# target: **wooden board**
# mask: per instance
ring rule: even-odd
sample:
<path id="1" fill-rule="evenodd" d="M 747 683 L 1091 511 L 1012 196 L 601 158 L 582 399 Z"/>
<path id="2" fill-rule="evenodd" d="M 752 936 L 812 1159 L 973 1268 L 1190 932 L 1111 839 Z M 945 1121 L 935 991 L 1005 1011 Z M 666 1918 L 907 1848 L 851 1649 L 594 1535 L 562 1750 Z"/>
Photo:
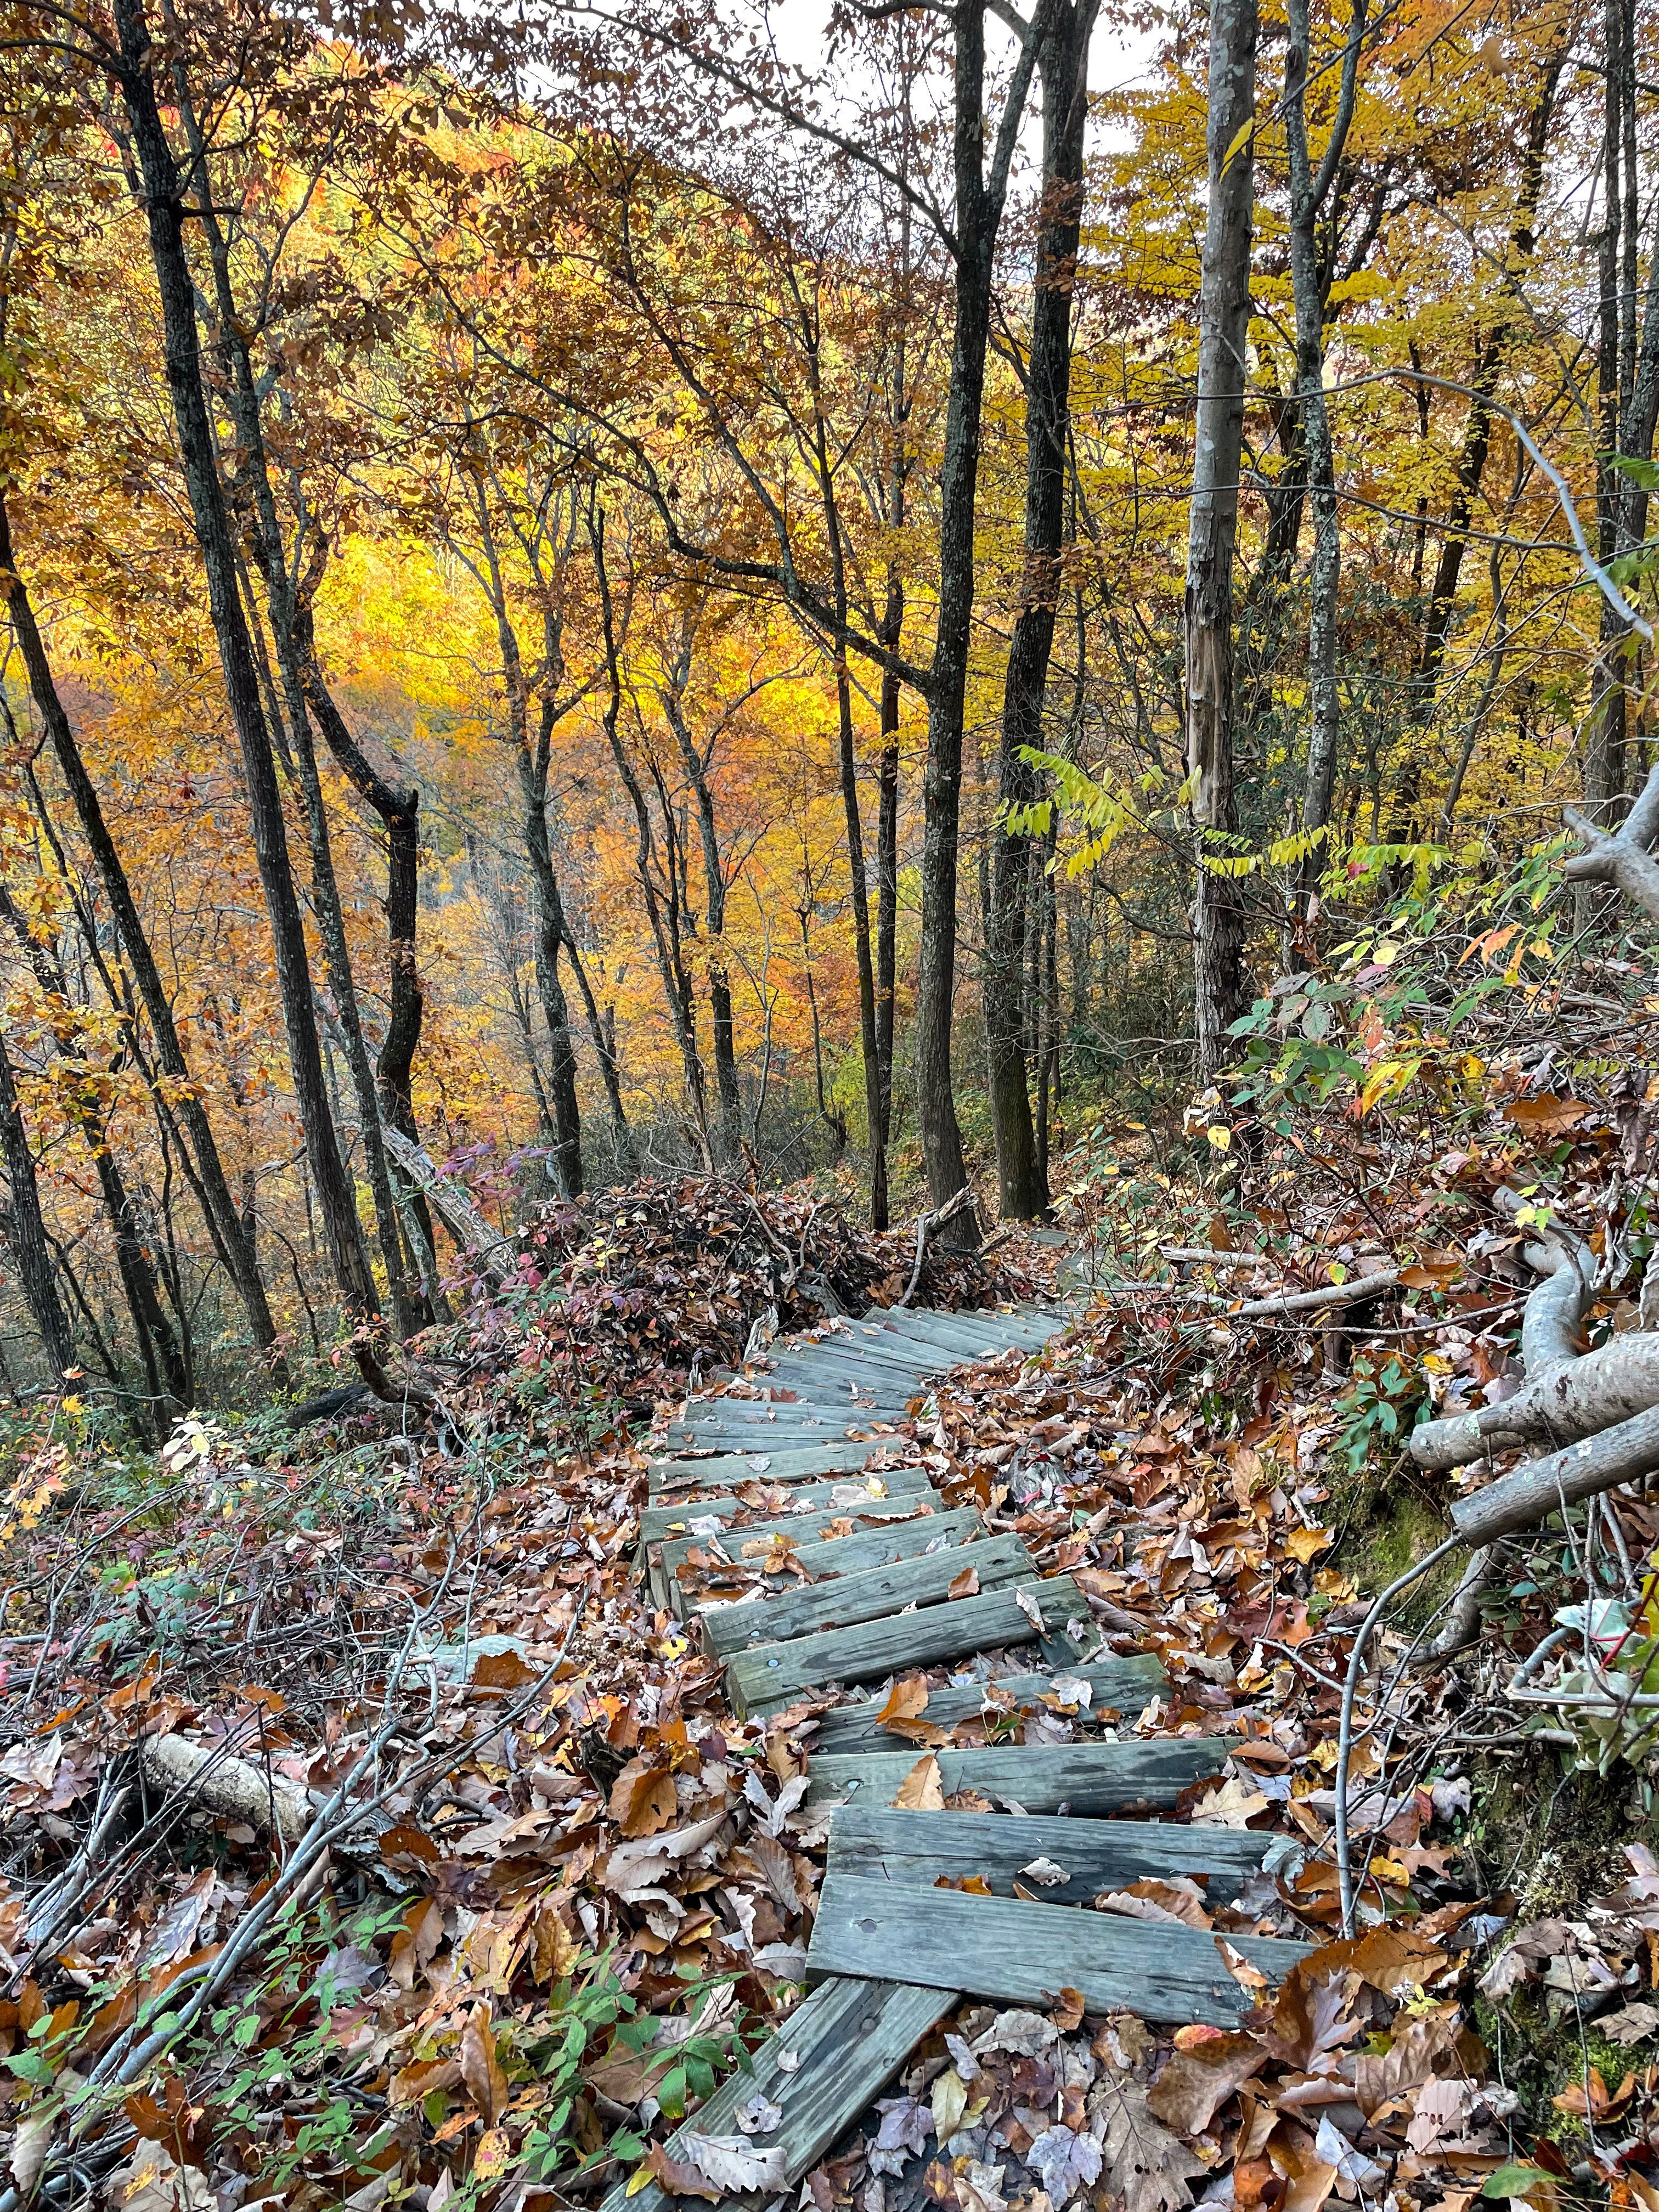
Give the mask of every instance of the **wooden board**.
<path id="1" fill-rule="evenodd" d="M 788 1540 L 800 1561 L 814 1574 L 845 1572 L 925 1549 L 932 1536 L 949 1528 L 958 1541 L 979 1517 L 974 1509 L 964 1508 L 950 1514 L 927 1510 L 929 1499 L 915 1494 L 896 1499 L 872 1500 L 852 1514 L 833 1509 L 746 1524 L 719 1540 L 729 1555 L 735 1555 L 741 1545 L 781 1537 Z M 662 1542 L 662 1559 L 666 1574 L 672 1578 L 691 1549 L 702 1547 L 708 1540 L 678 1534 Z M 858 1519 L 867 1512 L 878 1517 L 883 1526 L 857 1529 L 844 1538 L 823 1535 L 838 1520 Z M 842 1547 L 862 1544 L 868 1539 L 867 1553 L 842 1550 Z M 775 1587 L 789 1587 L 782 1579 Z"/>
<path id="2" fill-rule="evenodd" d="M 907 1438 L 889 1438 L 884 1441 L 847 1440 L 807 1447 L 785 1453 L 762 1451 L 751 1455 L 739 1452 L 698 1461 L 665 1457 L 651 1461 L 647 1474 L 653 1489 L 684 1480 L 689 1468 L 702 1480 L 712 1475 L 729 1486 L 746 1481 L 758 1474 L 778 1480 L 861 1467 L 866 1459 L 889 1445 L 907 1443 Z M 750 1464 L 751 1456 L 765 1459 L 769 1465 L 757 1468 Z"/>
<path id="3" fill-rule="evenodd" d="M 833 1681 L 849 1685 L 881 1680 L 889 1674 L 960 1659 L 982 1649 L 1031 1644 L 1039 1632 L 1009 1589 L 998 1591 L 848 1629 L 833 1629 L 733 1655 L 727 1665 L 727 1686 L 739 1714 L 763 1712 L 792 1703 L 805 1692 Z M 1038 1608 L 1048 1636 L 1063 1632 L 1069 1620 L 1090 1621 L 1087 1601 L 1068 1577 L 1060 1577 L 1022 1585 Z M 1086 1653 L 1069 1647 L 1061 1663 L 1069 1664 Z"/>
<path id="4" fill-rule="evenodd" d="M 1148 1654 L 1056 1668 L 1048 1673 L 1005 1673 L 993 1678 L 996 1686 L 1022 1704 L 1034 1704 L 1051 1690 L 1056 1676 L 1071 1675 L 1088 1680 L 1094 1693 L 1091 1711 L 1117 1709 L 1133 1715 L 1170 1686 L 1159 1661 Z M 884 1701 L 878 1695 L 836 1709 L 822 1716 L 811 1745 L 817 1752 L 887 1751 L 898 1747 L 902 1741 L 878 1726 L 875 1717 Z M 981 1711 L 989 1682 L 933 1689 L 923 1717 L 947 1728 Z"/>
<path id="5" fill-rule="evenodd" d="M 775 1423 L 709 1419 L 690 1425 L 672 1425 L 666 1433 L 670 1443 L 701 1454 L 798 1449 L 820 1444 L 856 1440 L 879 1443 L 878 1425 L 891 1425 L 902 1417 L 902 1407 L 850 1407 L 792 1415 Z"/>
<path id="6" fill-rule="evenodd" d="M 841 1510 L 864 1512 L 880 1510 L 884 1504 L 911 1510 L 905 1500 L 921 1501 L 934 1494 L 924 1469 L 913 1468 L 884 1471 L 878 1477 L 885 1494 L 878 1499 L 865 1492 L 866 1503 L 835 1510 L 834 1493 L 863 1485 L 856 1469 L 839 1480 L 780 1484 L 805 1511 Z M 745 1505 L 732 1492 L 690 1492 L 681 1495 L 677 1502 L 652 1502 L 641 1515 L 641 1538 L 647 1545 L 687 1534 L 691 1519 L 717 1517 L 728 1522 L 757 1510 Z M 751 1474 L 746 1480 L 772 1482 L 773 1477 L 757 1478 Z"/>
<path id="7" fill-rule="evenodd" d="M 1025 1579 L 1035 1573 L 1030 1553 L 1018 1536 L 1005 1535 L 872 1567 L 757 1601 L 749 1600 L 706 1611 L 701 1617 L 705 1645 L 718 1656 L 805 1638 L 828 1629 L 882 1622 L 911 1605 L 949 1607 L 948 1586 L 971 1566 L 985 1587 Z"/>
<path id="8" fill-rule="evenodd" d="M 838 1470 L 815 1466 L 799 1469 L 788 1466 L 779 1471 L 778 1462 L 795 1455 L 763 1452 L 723 1455 L 717 1458 L 689 1460 L 679 1463 L 684 1471 L 678 1478 L 671 1478 L 665 1470 L 651 1492 L 653 1502 L 665 1503 L 677 1495 L 725 1494 L 757 1481 L 807 1488 L 818 1475 L 834 1475 L 842 1486 L 878 1481 L 889 1489 L 914 1488 L 930 1483 L 927 1468 L 915 1463 L 866 1471 L 866 1462 L 882 1449 L 882 1441 L 860 1443 L 847 1465 Z M 756 1466 L 756 1460 L 769 1460 L 767 1468 Z"/>
<path id="9" fill-rule="evenodd" d="M 1205 1894 L 1212 1900 L 1231 1902 L 1261 1864 L 1273 1837 L 1207 1826 L 1045 1815 L 912 1811 L 853 1805 L 836 1808 L 830 1819 L 828 1870 L 930 1890 L 941 1879 L 980 1875 L 1000 1895 L 1012 1896 L 1014 1881 L 1031 1863 L 1043 1859 L 1066 1870 L 1067 1881 L 1048 1887 L 1024 1875 L 1024 1886 L 1049 1905 L 1090 1905 L 1103 1890 L 1120 1888 L 1144 1876 L 1209 1876 Z"/>
<path id="10" fill-rule="evenodd" d="M 808 1958 L 808 1977 L 822 1974 L 905 1975 L 911 1983 L 957 1990 L 1003 2003 L 1043 2008 L 1063 1987 L 1079 1989 L 1091 2013 L 1125 2006 L 1154 2024 L 1234 2026 L 1255 2000 L 1228 1974 L 1210 1933 L 1067 1907 L 972 1895 L 947 1890 L 900 1888 L 883 1881 L 830 1873 L 822 1885 Z M 1239 1936 L 1230 1940 L 1254 1966 L 1277 1983 L 1311 1948 L 1279 1940 Z"/>
<path id="11" fill-rule="evenodd" d="M 854 1376 L 861 1380 L 918 1386 L 922 1379 L 949 1363 L 942 1347 L 919 1340 L 897 1338 L 890 1333 L 872 1331 L 868 1338 L 854 1346 L 836 1343 L 776 1355 L 772 1372 L 780 1380 L 791 1376 Z"/>
<path id="12" fill-rule="evenodd" d="M 858 1529 L 847 1535 L 799 1543 L 793 1553 L 817 1584 L 916 1557 L 943 1538 L 945 1547 L 959 1547 L 973 1540 L 981 1526 L 976 1510 L 966 1507 L 950 1513 L 936 1513 L 908 1519 L 887 1519 L 885 1525 Z M 665 1575 L 686 1602 L 674 1608 L 684 1619 L 698 1602 L 696 1588 L 673 1582 L 678 1565 L 690 1546 L 687 1540 L 678 1539 L 662 1548 Z M 792 1595 L 803 1587 L 793 1575 L 783 1573 L 770 1580 L 767 1613 L 780 1597 Z M 730 1556 L 751 1541 L 769 1541 L 757 1529 L 736 1529 L 723 1547 Z M 791 1522 L 768 1524 L 786 1534 L 793 1534 Z M 830 1521 L 834 1516 L 801 1516 L 803 1528 L 806 1521 Z M 753 1557 L 743 1564 L 753 1567 Z"/>
<path id="13" fill-rule="evenodd" d="M 936 1754 L 945 1795 L 970 1790 L 989 1798 L 1016 1802 L 1030 1813 L 1055 1814 L 1063 1804 L 1075 1816 L 1097 1816 L 1141 1808 L 1166 1811 L 1193 1782 L 1219 1771 L 1231 1747 L 1232 1739 L 1165 1738 L 1121 1742 L 940 1749 Z M 860 1806 L 891 1806 L 897 1790 L 925 1753 L 908 1745 L 896 1753 L 815 1755 L 809 1760 L 809 1803 L 854 1802 Z"/>
<path id="14" fill-rule="evenodd" d="M 957 2001 L 951 1991 L 877 1980 L 832 1978 L 821 1981 L 771 2038 L 754 2053 L 752 2071 L 733 2073 L 665 2146 L 671 2155 L 678 2155 L 686 2132 L 730 2136 L 736 2132 L 733 2115 L 758 2092 L 783 2112 L 778 2130 L 752 2137 L 757 2148 L 785 2146 L 789 2183 L 798 2182 L 886 2086 L 915 2047 Z M 625 2180 L 606 2195 L 601 2212 L 664 2212 L 675 2203 L 652 2182 L 629 2197 Z M 727 2200 L 728 2205 L 759 2205 L 757 2197 Z M 800 2061 L 788 2070 L 778 2063 L 783 2055 Z"/>

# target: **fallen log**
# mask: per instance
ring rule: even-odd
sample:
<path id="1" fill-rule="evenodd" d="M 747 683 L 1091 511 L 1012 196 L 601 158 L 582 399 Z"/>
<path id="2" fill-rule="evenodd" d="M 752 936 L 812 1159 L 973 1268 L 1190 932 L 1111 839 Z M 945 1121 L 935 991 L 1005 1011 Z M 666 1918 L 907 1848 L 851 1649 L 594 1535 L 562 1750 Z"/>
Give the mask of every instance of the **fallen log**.
<path id="1" fill-rule="evenodd" d="M 1552 1513 L 1659 1470 L 1659 1407 L 1656 1407 L 1528 1463 L 1486 1486 L 1454 1502 L 1450 1515 L 1457 1536 L 1472 1547 L 1480 1548 L 1539 1524 Z"/>
<path id="2" fill-rule="evenodd" d="M 1420 1425 L 1407 1442 L 1416 1463 L 1439 1471 L 1471 1463 L 1492 1449 L 1490 1438 L 1549 1438 L 1559 1443 L 1591 1436 L 1659 1403 L 1659 1335 L 1631 1334 L 1589 1353 L 1580 1349 L 1582 1323 L 1599 1290 L 1597 1263 L 1588 1245 L 1564 1225 L 1553 1223 L 1524 1249 L 1527 1262 L 1544 1278 L 1528 1297 L 1523 1312 L 1520 1348 L 1526 1380 L 1523 1389 L 1500 1403 Z M 1494 1208 L 1513 1218 L 1524 1203 L 1513 1191 L 1495 1193 Z"/>
<path id="3" fill-rule="evenodd" d="M 285 1843 L 293 1845 L 304 1834 L 313 1815 L 309 1796 L 300 1785 L 247 1762 L 173 1735 L 147 1737 L 139 1747 L 139 1768 L 145 1782 L 158 1791 L 188 1794 L 204 1808 L 268 1833 L 274 1827 Z"/>

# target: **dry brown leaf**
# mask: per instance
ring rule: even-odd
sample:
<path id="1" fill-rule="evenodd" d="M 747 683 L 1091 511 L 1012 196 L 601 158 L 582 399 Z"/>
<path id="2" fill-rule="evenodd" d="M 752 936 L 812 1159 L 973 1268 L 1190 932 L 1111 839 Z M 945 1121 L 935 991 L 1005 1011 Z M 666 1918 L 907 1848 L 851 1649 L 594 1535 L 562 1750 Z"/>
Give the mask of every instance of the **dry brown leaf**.
<path id="1" fill-rule="evenodd" d="M 496 2056 L 489 2004 L 476 2007 L 462 2032 L 459 2048 L 459 2064 L 462 2081 L 488 2125 L 493 2125 L 499 2113 L 506 2108 L 509 2087 Z"/>
<path id="2" fill-rule="evenodd" d="M 944 1808 L 945 1798 L 941 1771 L 936 1756 L 930 1752 L 916 1763 L 902 1782 L 893 1801 L 896 1808 L 939 1811 Z"/>
<path id="3" fill-rule="evenodd" d="M 976 1570 L 970 1565 L 956 1577 L 948 1586 L 947 1598 L 952 1601 L 969 1597 L 979 1594 L 980 1585 Z"/>
<path id="4" fill-rule="evenodd" d="M 630 1840 L 653 1835 L 669 1825 L 678 1814 L 678 1797 L 672 1776 L 665 1766 L 648 1764 L 643 1756 L 635 1756 L 622 1771 L 611 1790 L 609 1802 L 610 1815 L 618 1825 L 624 1838 Z"/>
<path id="5" fill-rule="evenodd" d="M 923 1675 L 917 1674 L 896 1679 L 886 1699 L 875 1717 L 878 1725 L 889 1726 L 895 1721 L 916 1719 L 925 1711 L 928 1698 L 928 1691 Z"/>
<path id="6" fill-rule="evenodd" d="M 1062 1985 L 1060 1990 L 1049 1997 L 1049 2017 L 1062 2034 L 1072 2034 L 1080 2027 L 1085 2011 L 1085 1998 L 1081 1991 L 1069 1985 Z"/>
<path id="7" fill-rule="evenodd" d="M 544 1986 L 560 1981 L 571 1972 L 580 1954 L 579 1948 L 551 1900 L 544 1900 L 538 1908 L 532 1923 L 532 1972 L 537 1983 Z"/>
<path id="8" fill-rule="evenodd" d="M 1255 2038 L 1247 2033 L 1200 2030 L 1184 2031 L 1148 2095 L 1148 2109 L 1181 2136 L 1194 2136 L 1207 2130 L 1220 2105 L 1267 2063 L 1267 2053 Z"/>
<path id="9" fill-rule="evenodd" d="M 1096 2094 L 1104 2108 L 1106 2128 L 1102 2147 L 1107 2179 L 1115 2198 L 1121 2200 L 1127 2212 L 1179 2212 L 1193 2201 L 1189 2180 L 1206 2171 L 1202 2162 L 1151 2114 L 1146 2089 L 1128 2077 L 1111 2074 Z"/>

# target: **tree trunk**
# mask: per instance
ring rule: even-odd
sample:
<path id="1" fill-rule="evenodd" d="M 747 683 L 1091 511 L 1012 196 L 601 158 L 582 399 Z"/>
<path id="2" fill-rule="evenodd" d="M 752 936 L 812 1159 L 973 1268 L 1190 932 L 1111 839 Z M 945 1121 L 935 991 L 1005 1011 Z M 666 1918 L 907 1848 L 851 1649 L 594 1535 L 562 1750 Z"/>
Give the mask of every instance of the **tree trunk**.
<path id="1" fill-rule="evenodd" d="M 66 978 L 48 948 L 35 938 L 5 886 L 0 883 L 0 911 L 53 1012 L 52 1031 L 55 1050 L 78 1074 L 68 1091 L 68 1109 L 80 1129 L 97 1176 L 114 1243 L 117 1265 L 142 1361 L 159 1412 L 185 1409 L 193 1401 L 189 1362 L 161 1302 L 159 1282 L 137 1212 L 113 1156 L 94 1070 L 88 1059 L 82 1024 L 71 1004 Z"/>
<path id="2" fill-rule="evenodd" d="M 988 179 L 985 164 L 985 0 L 960 0 L 955 12 L 952 162 L 955 185 L 955 293 L 950 375 L 939 483 L 939 580 L 934 648 L 928 682 L 928 750 L 925 773 L 920 970 L 915 1033 L 918 1118 L 932 1208 L 939 1212 L 967 1183 L 953 1092 L 951 1063 L 956 971 L 959 823 L 965 699 L 975 598 L 975 524 L 986 358 L 992 302 L 994 250 L 1006 196 L 1007 170 L 1036 58 L 1028 40 L 1013 67 Z M 980 1239 L 970 1205 L 951 1217 L 939 1231 L 946 1242 L 971 1249 Z"/>
<path id="3" fill-rule="evenodd" d="M 1231 603 L 1246 376 L 1253 205 L 1253 137 L 1258 0 L 1212 0 L 1208 79 L 1208 209 L 1202 260 L 1198 401 L 1185 606 L 1186 750 L 1196 828 L 1195 1026 L 1199 1073 L 1206 1081 L 1214 1077 L 1226 1054 L 1228 1026 L 1244 1011 L 1243 910 L 1237 878 L 1213 872 L 1209 861 L 1231 858 L 1237 821 L 1234 790 Z"/>
<path id="4" fill-rule="evenodd" d="M 609 748 L 631 805 L 636 825 L 636 870 L 671 1019 L 681 1054 L 696 1139 L 706 1170 L 714 1164 L 709 1142 L 706 1079 L 696 1041 L 695 1006 L 678 935 L 678 896 L 672 858 L 666 914 L 652 872 L 653 843 L 647 803 L 623 741 L 620 728 L 623 689 L 620 647 L 604 548 L 604 518 L 596 511 L 590 524 L 608 673 L 608 695 L 602 718 Z"/>
<path id="5" fill-rule="evenodd" d="M 246 1238 L 205 1107 L 191 1079 L 169 999 L 118 851 L 55 683 L 48 656 L 18 570 L 3 498 L 0 496 L 0 568 L 6 578 L 7 605 L 35 705 L 72 799 L 152 1027 L 162 1073 L 169 1079 L 172 1103 L 187 1136 L 205 1218 L 240 1299 L 255 1345 L 263 1352 L 275 1344 L 277 1333 L 253 1253 Z"/>
<path id="6" fill-rule="evenodd" d="M 678 744 L 696 802 L 703 865 L 709 1002 L 717 1101 L 717 1135 L 720 1155 L 728 1164 L 738 1160 L 741 1152 L 742 1108 L 735 1054 L 735 1024 L 724 942 L 727 887 L 720 850 L 713 790 L 703 755 L 693 737 L 684 710 L 684 691 L 691 670 L 696 630 L 688 619 L 682 651 L 660 695 L 665 714 Z"/>
<path id="7" fill-rule="evenodd" d="M 412 1103 L 412 1073 L 422 1031 L 424 1008 L 417 962 L 420 790 L 413 781 L 398 787 L 380 774 L 354 738 L 327 684 L 316 655 L 311 603 L 303 597 L 295 609 L 295 631 L 307 702 L 331 754 L 358 793 L 380 815 L 386 836 L 387 1015 L 374 1071 L 381 1119 L 412 1143 L 420 1136 Z M 410 1198 L 428 1255 L 433 1249 L 432 1227 L 424 1197 L 416 1188 Z M 418 1249 L 409 1255 L 416 1270 L 425 1273 L 427 1262 Z"/>
<path id="8" fill-rule="evenodd" d="M 1022 751 L 1042 745 L 1043 703 L 1063 574 L 1060 557 L 1065 518 L 1073 301 L 1082 210 L 1088 50 L 1099 0 L 1064 0 L 1052 18 L 1038 58 L 1043 88 L 1042 202 L 1038 234 L 1025 412 L 1024 578 L 1006 666 L 999 761 L 999 800 L 1002 810 L 1028 806 L 1038 793 L 1038 775 Z M 997 1152 L 1001 1217 L 1025 1219 L 1045 1216 L 1049 1207 L 1044 1146 L 1033 1128 L 1025 1053 L 1021 1048 L 1025 878 L 1033 840 L 994 834 L 984 993 L 989 1101 Z"/>
<path id="9" fill-rule="evenodd" d="M 1360 48 L 1365 30 L 1367 0 L 1353 0 L 1349 40 L 1344 52 L 1336 115 L 1317 175 L 1313 172 L 1308 145 L 1305 108 L 1310 55 L 1309 0 L 1289 0 L 1289 38 L 1285 69 L 1285 115 L 1291 185 L 1290 246 L 1297 341 L 1297 396 L 1306 447 L 1308 482 L 1314 516 L 1315 537 L 1310 580 L 1309 674 L 1310 722 L 1299 827 L 1308 845 L 1293 869 L 1293 929 L 1306 938 L 1322 864 L 1337 767 L 1340 708 L 1337 665 L 1340 540 L 1331 433 L 1324 386 L 1324 317 L 1328 286 L 1319 249 L 1318 222 L 1339 171 L 1355 106 Z"/>
<path id="10" fill-rule="evenodd" d="M 17 1096 L 10 1060 L 0 1038 L 0 1156 L 3 1158 L 10 1192 L 6 1230 L 26 1301 L 40 1336 L 55 1387 L 60 1389 L 76 1363 L 70 1328 L 58 1294 L 54 1267 L 40 1201 L 34 1164 Z"/>
<path id="11" fill-rule="evenodd" d="M 1417 660 L 1407 693 L 1409 727 L 1421 731 L 1432 722 L 1438 682 L 1455 615 L 1461 571 L 1474 506 L 1490 451 L 1493 418 L 1490 404 L 1511 335 L 1528 320 L 1520 286 L 1535 252 L 1534 222 L 1544 178 L 1548 137 L 1564 58 L 1559 51 L 1548 63 L 1531 113 L 1516 204 L 1505 258 L 1502 295 L 1508 304 L 1477 340 L 1475 368 L 1468 380 L 1478 397 L 1470 404 L 1455 472 L 1454 491 L 1447 528 L 1434 572 Z M 1393 798 L 1392 842 L 1406 842 L 1416 833 L 1421 747 L 1407 744 L 1406 763 Z"/>
<path id="12" fill-rule="evenodd" d="M 143 179 L 145 217 L 161 307 L 166 368 L 187 492 L 207 579 L 210 615 L 218 642 L 228 703 L 240 748 L 256 854 L 270 919 L 293 1079 L 311 1172 L 341 1298 L 355 1326 L 379 1317 L 379 1299 L 362 1244 L 351 1186 L 342 1160 L 327 1097 L 301 918 L 293 878 L 270 735 L 264 714 L 203 384 L 193 287 L 184 243 L 180 175 L 162 121 L 151 70 L 153 54 L 142 0 L 115 0 L 119 59 L 114 65 Z M 373 1346 L 362 1340 L 353 1347 L 374 1387 L 386 1387 Z"/>

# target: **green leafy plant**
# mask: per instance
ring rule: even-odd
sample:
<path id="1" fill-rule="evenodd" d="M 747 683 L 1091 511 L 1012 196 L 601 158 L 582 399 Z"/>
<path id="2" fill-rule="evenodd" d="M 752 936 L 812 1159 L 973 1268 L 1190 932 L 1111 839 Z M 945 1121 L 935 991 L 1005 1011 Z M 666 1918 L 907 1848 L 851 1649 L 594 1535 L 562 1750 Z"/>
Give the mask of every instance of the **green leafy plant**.
<path id="1" fill-rule="evenodd" d="M 1390 1455 L 1414 1425 L 1414 1413 L 1426 1400 L 1421 1376 L 1402 1364 L 1397 1357 L 1360 1354 L 1356 1359 L 1350 1387 L 1336 1402 L 1342 1422 L 1335 1446 L 1351 1474 L 1358 1474 L 1380 1454 Z"/>

